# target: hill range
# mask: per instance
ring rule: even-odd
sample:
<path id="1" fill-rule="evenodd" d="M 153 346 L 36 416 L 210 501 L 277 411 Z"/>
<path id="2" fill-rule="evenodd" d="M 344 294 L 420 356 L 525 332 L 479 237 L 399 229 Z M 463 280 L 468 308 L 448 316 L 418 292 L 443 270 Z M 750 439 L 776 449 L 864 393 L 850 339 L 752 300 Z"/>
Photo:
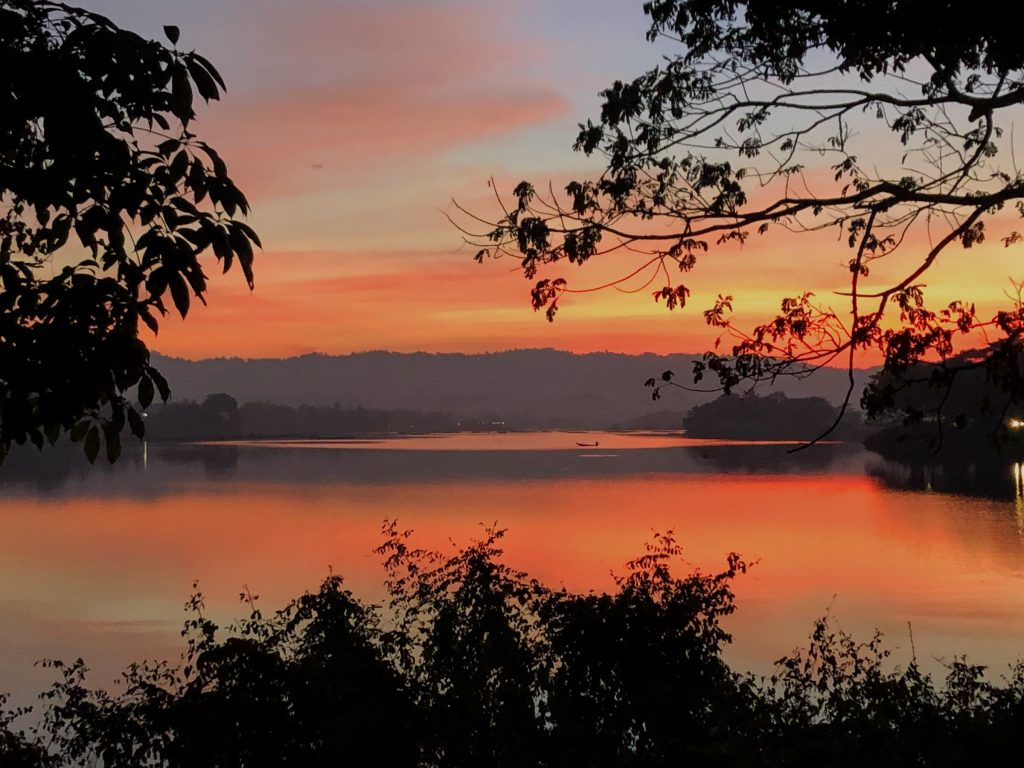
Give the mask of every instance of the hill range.
<path id="1" fill-rule="evenodd" d="M 482 354 L 366 352 L 343 355 L 312 354 L 282 359 L 221 358 L 192 361 L 154 354 L 153 362 L 171 384 L 173 401 L 201 400 L 211 393 L 229 393 L 241 403 L 263 402 L 294 406 L 307 405 L 420 410 L 452 413 L 467 418 L 504 422 L 507 429 L 568 428 L 653 427 L 677 425 L 683 414 L 695 405 L 714 399 L 717 395 L 666 389 L 660 401 L 653 401 L 644 381 L 671 369 L 684 384 L 698 355 L 621 354 L 608 352 L 579 354 L 549 349 L 524 349 Z M 825 368 L 805 380 L 787 379 L 758 389 L 759 395 L 779 390 L 790 397 L 821 397 L 838 404 L 847 389 L 846 371 Z M 858 385 L 862 386 L 871 374 L 870 369 L 857 371 Z"/>

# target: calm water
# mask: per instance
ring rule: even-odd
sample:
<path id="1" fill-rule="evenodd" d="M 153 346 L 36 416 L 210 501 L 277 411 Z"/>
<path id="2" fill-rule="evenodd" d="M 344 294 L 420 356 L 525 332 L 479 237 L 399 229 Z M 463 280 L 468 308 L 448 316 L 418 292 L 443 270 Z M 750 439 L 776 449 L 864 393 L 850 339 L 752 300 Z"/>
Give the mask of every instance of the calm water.
<path id="1" fill-rule="evenodd" d="M 739 609 L 728 625 L 737 638 L 728 658 L 739 667 L 768 672 L 772 661 L 805 641 L 813 619 L 829 609 L 843 627 L 865 638 L 876 626 L 887 635 L 897 663 L 910 661 L 909 621 L 918 657 L 939 672 L 940 660 L 961 653 L 998 668 L 1024 654 L 1024 519 L 1019 470 L 949 467 L 931 473 L 890 465 L 855 446 L 831 445 L 790 457 L 780 445 L 728 444 L 663 436 L 547 433 L 409 438 L 377 442 L 288 442 L 207 446 L 152 446 L 132 453 L 116 468 L 91 469 L 75 454 L 45 454 L 42 461 L 15 456 L 0 469 L 0 686 L 23 699 L 50 679 L 31 664 L 40 657 L 85 657 L 94 671 L 93 684 L 107 685 L 128 660 L 149 657 L 178 657 L 183 603 L 197 578 L 216 618 L 242 615 L 237 593 L 247 584 L 266 610 L 315 585 L 333 568 L 365 599 L 381 599 L 382 570 L 373 552 L 383 518 L 398 518 L 425 547 L 470 540 L 485 522 L 508 527 L 507 560 L 550 583 L 578 590 L 611 588 L 611 574 L 639 552 L 653 530 L 675 529 L 691 565 L 717 569 L 731 550 L 759 562 L 736 586 Z M 981 483 L 989 497 L 908 489 L 944 487 L 973 490 Z"/>

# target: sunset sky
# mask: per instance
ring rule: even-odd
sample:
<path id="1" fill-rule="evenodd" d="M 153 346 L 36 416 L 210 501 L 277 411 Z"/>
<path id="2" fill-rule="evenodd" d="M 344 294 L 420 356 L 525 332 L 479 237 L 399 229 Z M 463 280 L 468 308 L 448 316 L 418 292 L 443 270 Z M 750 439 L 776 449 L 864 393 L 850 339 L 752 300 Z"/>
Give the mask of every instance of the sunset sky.
<path id="1" fill-rule="evenodd" d="M 488 178 L 507 193 L 519 179 L 560 182 L 600 170 L 600 165 L 571 151 L 577 123 L 599 113 L 598 92 L 617 78 L 630 78 L 659 63 L 660 49 L 646 42 L 641 0 L 520 0 L 511 3 L 482 0 L 90 0 L 83 5 L 147 36 L 161 38 L 164 23 L 181 27 L 181 47 L 194 48 L 216 63 L 230 88 L 224 101 L 202 110 L 195 130 L 218 148 L 253 205 L 251 221 L 266 245 L 257 262 L 256 291 L 250 295 L 239 273 L 213 279 L 207 308 L 198 307 L 185 322 L 169 317 L 152 348 L 180 357 L 279 357 L 316 351 L 335 354 L 374 349 L 477 352 L 522 347 L 553 347 L 575 351 L 690 352 L 707 349 L 713 340 L 700 315 L 718 293 L 735 294 L 741 318 L 767 318 L 782 297 L 810 289 L 823 296 L 843 286 L 847 250 L 830 235 L 768 239 L 710 255 L 686 281 L 693 292 L 690 308 L 670 314 L 645 291 L 637 295 L 607 292 L 565 301 L 554 325 L 529 309 L 529 284 L 504 261 L 477 265 L 444 215 L 452 198 L 485 215 L 494 212 Z M 929 279 L 937 298 L 973 298 L 984 308 L 1000 299 L 1014 271 L 1014 254 L 994 240 L 965 259 L 954 254 Z M 566 274 L 582 289 L 629 271 L 628 262 L 610 261 Z"/>

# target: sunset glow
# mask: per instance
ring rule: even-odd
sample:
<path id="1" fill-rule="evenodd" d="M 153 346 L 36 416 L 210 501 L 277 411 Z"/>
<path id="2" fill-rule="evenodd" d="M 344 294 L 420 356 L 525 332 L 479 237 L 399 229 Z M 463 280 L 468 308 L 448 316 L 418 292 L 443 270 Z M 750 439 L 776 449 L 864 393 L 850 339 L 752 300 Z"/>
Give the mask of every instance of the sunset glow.
<path id="1" fill-rule="evenodd" d="M 5 766 L 380 765 L 386 768 L 463 768 L 467 766 L 1002 765 L 1018 757 L 1024 689 L 1024 182 L 1022 5 L 902 0 L 796 2 L 668 0 L 0 0 L 0 765 Z"/>
<path id="2" fill-rule="evenodd" d="M 739 247 L 714 248 L 684 280 L 693 293 L 687 309 L 670 313 L 652 301 L 649 290 L 568 296 L 555 324 L 529 309 L 529 287 L 510 260 L 477 264 L 444 213 L 452 214 L 451 199 L 484 216 L 497 211 L 488 179 L 505 195 L 522 178 L 558 186 L 570 178 L 597 174 L 600 162 L 570 151 L 578 122 L 598 114 L 600 89 L 658 64 L 659 48 L 644 41 L 645 20 L 639 3 L 573 0 L 550 4 L 446 1 L 377 3 L 313 0 L 295 14 L 287 3 L 231 1 L 222 3 L 97 0 L 86 4 L 147 35 L 158 37 L 163 23 L 182 26 L 182 44 L 210 55 L 230 86 L 224 101 L 203 110 L 196 128 L 222 152 L 253 205 L 252 223 L 266 244 L 256 263 L 256 289 L 251 295 L 238 274 L 212 275 L 208 308 L 197 307 L 185 322 L 169 316 L 151 347 L 167 354 L 195 359 L 215 356 L 280 357 L 316 351 L 337 354 L 374 349 L 475 352 L 550 346 L 573 351 L 696 352 L 709 348 L 716 338 L 700 315 L 720 293 L 734 295 L 738 320 L 748 326 L 769 318 L 783 297 L 811 290 L 825 303 L 842 306 L 850 251 L 835 232 L 796 235 L 779 230 Z M 982 315 L 1000 305 L 1016 269 L 1016 250 L 1003 248 L 995 234 L 968 254 L 953 248 L 927 277 L 935 306 L 961 297 L 976 302 Z M 577 289 L 598 285 L 632 271 L 631 254 L 619 254 L 603 263 L 551 271 Z M 919 258 L 929 236 L 922 231 L 906 248 L 907 260 Z M 623 289 L 636 290 L 647 278 L 643 275 Z M 900 260 L 886 269 L 900 275 Z"/>

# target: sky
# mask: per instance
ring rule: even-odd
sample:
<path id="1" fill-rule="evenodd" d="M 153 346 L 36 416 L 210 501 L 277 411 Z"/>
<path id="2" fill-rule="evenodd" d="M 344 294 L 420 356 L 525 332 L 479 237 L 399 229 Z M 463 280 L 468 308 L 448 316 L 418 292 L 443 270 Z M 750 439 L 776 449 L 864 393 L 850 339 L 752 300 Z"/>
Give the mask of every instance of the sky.
<path id="1" fill-rule="evenodd" d="M 254 207 L 249 221 L 265 243 L 256 263 L 256 290 L 250 293 L 240 274 L 215 275 L 208 294 L 209 307 L 196 307 L 185 321 L 169 316 L 151 347 L 166 354 L 195 359 L 220 356 L 279 357 L 316 352 L 339 354 L 369 350 L 475 352 L 550 346 L 573 351 L 700 352 L 715 340 L 700 314 L 720 293 L 735 295 L 740 319 L 767 319 L 783 297 L 810 290 L 824 296 L 844 286 L 849 252 L 830 235 L 766 239 L 751 247 L 719 249 L 686 278 L 693 295 L 688 309 L 669 313 L 648 295 L 609 291 L 564 299 L 554 324 L 530 309 L 529 284 L 508 260 L 477 264 L 446 216 L 453 200 L 485 216 L 496 211 L 488 179 L 507 193 L 524 177 L 541 185 L 599 172 L 599 163 L 571 151 L 577 124 L 600 113 L 600 89 L 659 64 L 661 50 L 647 42 L 641 0 L 377 0 L 82 0 L 81 5 L 105 14 L 120 25 L 161 40 L 165 23 L 181 27 L 180 47 L 193 48 L 214 62 L 229 85 L 224 101 L 202 108 L 193 129 L 218 149 Z M 932 279 L 940 298 L 961 298 L 966 289 L 984 307 L 1000 300 L 1014 269 L 1012 254 L 993 243 L 939 269 Z M 618 257 L 568 274 L 575 288 L 592 287 L 631 270 Z"/>

